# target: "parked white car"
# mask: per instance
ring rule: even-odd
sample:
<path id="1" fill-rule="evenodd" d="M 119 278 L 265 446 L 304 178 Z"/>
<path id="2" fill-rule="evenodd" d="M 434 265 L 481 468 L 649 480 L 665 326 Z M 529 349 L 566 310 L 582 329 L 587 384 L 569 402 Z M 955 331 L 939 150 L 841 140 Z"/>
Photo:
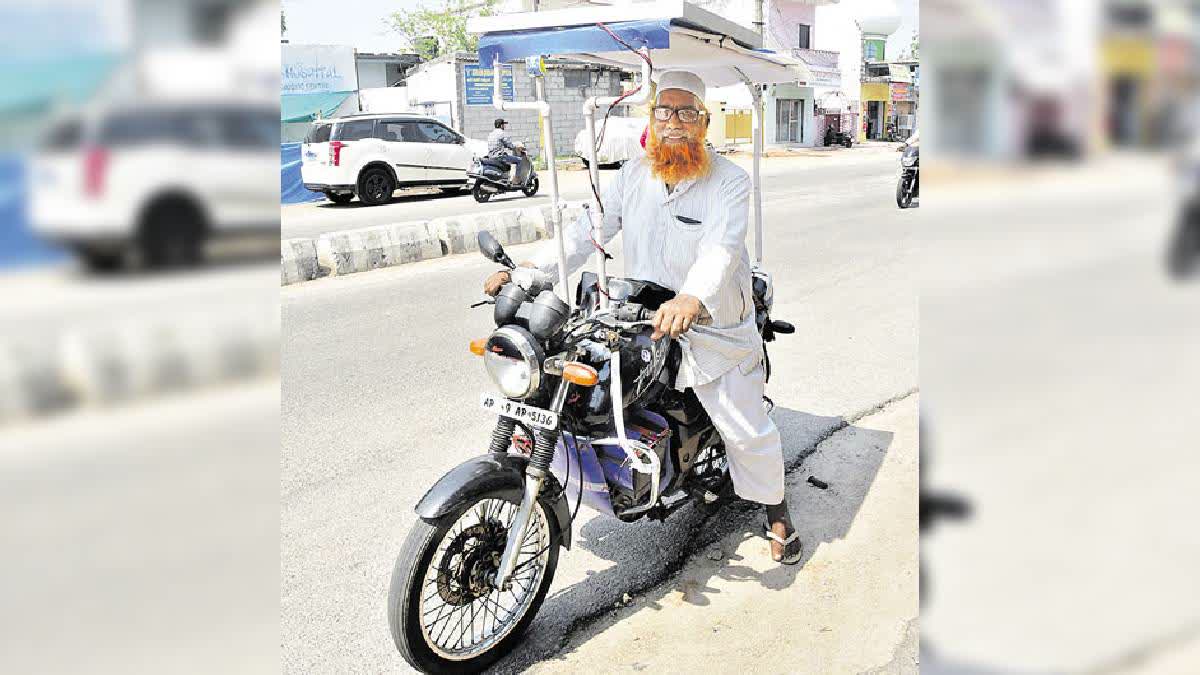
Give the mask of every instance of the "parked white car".
<path id="1" fill-rule="evenodd" d="M 279 107 L 261 103 L 221 101 L 138 100 L 115 107 L 89 110 L 54 121 L 30 160 L 29 214 L 33 231 L 44 238 L 71 248 L 93 270 L 110 270 L 120 267 L 134 251 L 150 266 L 194 265 L 202 259 L 206 240 L 214 236 L 279 230 L 278 168 Z"/>
<path id="2" fill-rule="evenodd" d="M 435 186 L 447 191 L 457 191 L 467 186 L 467 170 L 475 157 L 486 155 L 486 142 L 467 138 L 431 117 L 415 114 L 362 114 L 315 122 L 302 145 L 301 181 L 308 190 L 324 193 L 329 200 L 339 204 L 349 203 L 356 195 L 365 205 L 385 204 L 397 188 Z"/>
<path id="3" fill-rule="evenodd" d="M 645 149 L 641 146 L 641 136 L 647 125 L 647 120 L 643 118 L 609 117 L 604 135 L 597 156 L 598 164 L 618 164 L 645 153 Z M 583 129 L 577 135 L 575 141 L 575 152 L 587 166 L 588 161 L 587 142 L 587 130 Z M 600 134 L 602 117 L 597 119 L 596 134 Z"/>

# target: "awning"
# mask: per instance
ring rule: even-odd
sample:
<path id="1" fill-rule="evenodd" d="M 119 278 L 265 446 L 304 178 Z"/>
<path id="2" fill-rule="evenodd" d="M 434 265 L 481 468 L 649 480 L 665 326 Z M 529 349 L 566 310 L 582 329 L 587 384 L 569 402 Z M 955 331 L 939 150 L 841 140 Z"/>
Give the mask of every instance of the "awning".
<path id="1" fill-rule="evenodd" d="M 332 116 L 335 112 L 353 92 L 321 92 L 305 94 L 284 95 L 280 97 L 280 106 L 281 122 L 304 122 Z"/>
<path id="2" fill-rule="evenodd" d="M 649 47 L 655 71 L 686 70 L 694 72 L 710 87 L 719 87 L 742 83 L 742 74 L 752 82 L 764 84 L 806 81 L 812 76 L 810 70 L 802 61 L 770 50 L 748 48 L 732 38 L 696 28 L 696 21 L 676 18 L 650 18 L 631 21 L 615 21 L 605 25 L 633 48 Z M 507 14 L 499 19 L 521 16 L 524 24 L 562 20 L 565 26 L 533 25 L 521 30 L 489 30 L 497 17 L 476 18 L 469 22 L 469 30 L 482 33 L 479 42 L 480 64 L 489 65 L 497 58 L 501 63 L 516 61 L 529 56 L 545 55 L 632 70 L 640 68 L 642 59 L 614 40 L 608 32 L 596 25 L 574 25 L 593 11 L 589 8 L 573 8 L 529 16 Z"/>

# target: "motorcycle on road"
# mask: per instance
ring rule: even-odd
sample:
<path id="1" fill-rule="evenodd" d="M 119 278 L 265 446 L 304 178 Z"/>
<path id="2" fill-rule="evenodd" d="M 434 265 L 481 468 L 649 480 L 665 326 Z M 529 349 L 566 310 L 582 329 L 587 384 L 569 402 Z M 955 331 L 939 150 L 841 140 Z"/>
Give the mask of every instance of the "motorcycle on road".
<path id="1" fill-rule="evenodd" d="M 520 190 L 526 197 L 532 197 L 538 192 L 539 184 L 537 173 L 523 143 L 517 142 L 516 147 L 516 154 L 519 160 L 515 167 L 497 155 L 491 155 L 481 158 L 476 157 L 467 173 L 471 188 L 471 194 L 478 203 L 485 203 L 498 194 Z"/>
<path id="2" fill-rule="evenodd" d="M 733 496 L 723 441 L 691 389 L 681 393 L 672 387 L 681 359 L 681 345 L 667 335 L 652 341 L 651 315 L 675 293 L 650 282 L 609 277 L 609 308 L 601 309 L 597 274 L 585 271 L 577 289 L 578 307 L 572 311 L 551 289 L 554 281 L 535 269 L 514 266 L 500 244 L 487 232 L 480 232 L 477 241 L 484 256 L 509 268 L 512 280 L 494 297 L 474 305 L 493 304 L 494 332 L 470 344 L 470 351 L 479 356 L 497 390 L 481 394 L 480 407 L 499 416 L 485 454 L 464 462 L 444 475 L 416 505 L 418 517 L 395 564 L 388 601 L 389 624 L 397 647 L 408 663 L 425 672 L 478 671 L 510 651 L 536 614 L 552 582 L 562 548 L 570 549 L 573 522 L 580 503 L 621 521 L 663 520 L 690 502 L 711 510 Z M 795 329 L 789 324 L 769 318 L 774 293 L 770 276 L 756 269 L 752 280 L 756 319 L 764 343 Z"/>
<path id="3" fill-rule="evenodd" d="M 689 504 L 714 510 L 733 496 L 723 441 L 693 391 L 673 389 L 682 358 L 682 344 L 666 335 L 653 340 L 652 314 L 676 293 L 652 283 L 608 275 L 604 247 L 596 245 L 595 270 L 584 272 L 571 297 L 564 249 L 559 245 L 559 279 L 552 280 L 533 268 L 517 267 L 489 232 L 478 233 L 479 250 L 489 259 L 510 268 L 510 282 L 479 304 L 493 304 L 494 331 L 471 344 L 495 388 L 481 394 L 478 406 L 498 417 L 484 453 L 457 466 L 437 481 L 416 506 L 417 518 L 396 560 L 388 597 L 389 628 L 399 652 L 413 668 L 426 672 L 478 672 L 515 648 L 547 596 L 562 549 L 570 549 L 574 523 L 580 504 L 627 523 L 664 519 Z M 480 34 L 480 63 L 492 64 L 492 105 L 502 111 L 537 111 L 544 121 L 544 156 L 556 157 L 551 109 L 540 87 L 536 102 L 508 101 L 503 94 L 500 63 L 523 58 L 536 77 L 541 58 L 561 52 L 575 61 L 640 68 L 640 84 L 618 96 L 591 96 L 583 104 L 592 197 L 588 211 L 594 243 L 603 213 L 600 200 L 596 126 L 597 111 L 650 101 L 653 64 L 701 67 L 709 86 L 745 85 L 758 119 L 763 116 L 762 84 L 793 82 L 801 75 L 792 61 L 743 47 L 732 39 L 695 41 L 687 27 L 633 21 L 596 24 L 591 8 L 470 19 L 467 30 Z M 752 296 L 768 381 L 772 370 L 765 344 L 795 328 L 769 316 L 774 302 L 771 278 L 762 270 L 761 143 L 755 143 L 751 170 L 754 241 Z M 562 232 L 555 165 L 547 165 L 554 231 Z M 500 189 L 480 165 L 476 190 Z M 570 27 L 574 40 L 562 40 L 564 27 Z M 513 34 L 514 20 L 527 28 Z M 663 41 L 663 30 L 679 38 Z"/>
<path id="4" fill-rule="evenodd" d="M 919 146 L 916 135 L 897 148 L 901 153 L 901 169 L 896 188 L 896 205 L 901 209 L 908 209 L 913 200 L 919 197 Z"/>

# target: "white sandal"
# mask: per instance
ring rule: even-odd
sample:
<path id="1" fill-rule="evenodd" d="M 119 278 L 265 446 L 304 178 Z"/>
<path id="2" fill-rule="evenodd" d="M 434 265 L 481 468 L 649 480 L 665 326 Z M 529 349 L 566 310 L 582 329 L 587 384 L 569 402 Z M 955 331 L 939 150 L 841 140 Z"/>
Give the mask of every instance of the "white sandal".
<path id="1" fill-rule="evenodd" d="M 784 547 L 784 553 L 781 559 L 777 562 L 787 565 L 793 565 L 799 562 L 802 557 L 803 550 L 801 545 L 794 554 L 789 556 L 786 552 L 790 544 L 798 541 L 799 535 L 797 530 L 793 529 L 792 534 L 785 539 L 776 534 L 772 531 L 769 523 L 764 523 L 763 528 L 763 533 L 765 537 L 780 544 Z"/>

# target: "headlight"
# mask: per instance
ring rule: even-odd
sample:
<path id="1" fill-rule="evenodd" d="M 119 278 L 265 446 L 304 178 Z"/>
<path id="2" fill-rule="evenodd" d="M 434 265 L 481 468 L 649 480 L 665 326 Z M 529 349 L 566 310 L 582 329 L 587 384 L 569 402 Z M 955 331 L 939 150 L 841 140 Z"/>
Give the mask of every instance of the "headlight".
<path id="1" fill-rule="evenodd" d="M 542 350 L 529 332 L 517 326 L 506 326 L 495 331 L 489 338 L 485 346 L 484 361 L 489 375 L 504 396 L 511 398 L 524 398 L 535 392 L 539 388 L 543 357 Z"/>

